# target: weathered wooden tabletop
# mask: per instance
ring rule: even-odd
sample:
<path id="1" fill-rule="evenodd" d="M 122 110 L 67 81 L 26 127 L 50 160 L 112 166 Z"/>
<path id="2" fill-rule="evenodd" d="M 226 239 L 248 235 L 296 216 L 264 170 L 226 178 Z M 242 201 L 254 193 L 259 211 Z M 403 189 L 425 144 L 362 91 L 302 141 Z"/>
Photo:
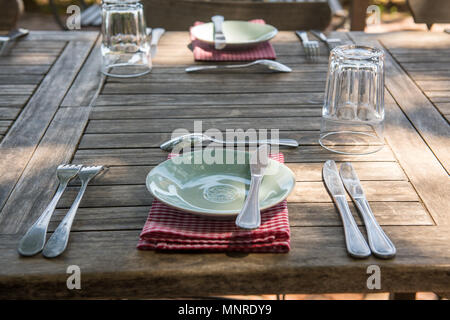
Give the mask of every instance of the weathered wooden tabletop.
<path id="1" fill-rule="evenodd" d="M 450 217 L 450 128 L 448 122 L 450 114 L 450 34 L 409 32 L 372 36 L 361 33 L 338 34 L 341 38 L 360 43 L 365 42 L 383 46 L 387 50 L 386 67 L 386 146 L 378 153 L 362 156 L 348 156 L 329 153 L 317 144 L 328 52 L 321 46 L 322 55 L 317 63 L 308 63 L 298 39 L 293 32 L 281 32 L 273 41 L 279 60 L 294 68 L 291 74 L 266 74 L 247 71 L 218 74 L 186 74 L 183 69 L 194 62 L 188 47 L 188 32 L 169 32 L 162 38 L 152 73 L 141 78 L 127 79 L 104 79 L 99 72 L 100 57 L 97 33 L 32 32 L 29 36 L 17 42 L 6 56 L 0 58 L 0 213 L 0 298 L 109 297 L 155 297 L 269 293 L 366 292 L 367 266 L 378 265 L 381 269 L 381 291 L 402 292 L 429 291 L 450 291 L 450 252 L 449 245 Z M 297 149 L 284 149 L 287 165 L 295 172 L 297 182 L 295 190 L 288 199 L 293 249 L 287 254 L 165 253 L 135 250 L 137 240 L 153 200 L 143 184 L 148 171 L 168 156 L 157 147 L 178 127 L 193 131 L 193 120 L 203 120 L 203 129 L 278 128 L 281 136 L 298 139 L 302 145 Z M 321 179 L 321 167 L 326 159 L 353 162 L 361 179 L 375 216 L 396 245 L 398 253 L 394 260 L 367 259 L 355 260 L 347 256 L 341 222 Z M 55 169 L 58 164 L 69 163 L 102 164 L 112 167 L 107 173 L 94 180 L 88 188 L 74 223 L 68 249 L 61 257 L 49 260 L 40 255 L 30 258 L 20 257 L 16 251 L 19 239 L 47 205 L 57 187 Z M 74 182 L 62 198 L 50 226 L 52 232 L 71 204 L 78 190 L 78 182 Z M 67 290 L 67 268 L 72 264 L 81 268 L 81 290 Z M 356 219 L 361 224 L 353 204 L 349 202 Z"/>

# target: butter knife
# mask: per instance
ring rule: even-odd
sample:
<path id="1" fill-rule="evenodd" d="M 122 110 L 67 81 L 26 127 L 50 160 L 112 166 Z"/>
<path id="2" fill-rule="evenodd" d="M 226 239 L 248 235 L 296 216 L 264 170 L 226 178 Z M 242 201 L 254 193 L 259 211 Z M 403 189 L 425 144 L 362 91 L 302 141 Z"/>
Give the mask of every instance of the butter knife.
<path id="1" fill-rule="evenodd" d="M 394 245 L 387 235 L 386 235 L 381 227 L 377 222 L 375 218 L 363 191 L 360 181 L 350 162 L 347 162 L 342 164 L 340 170 L 340 175 L 347 190 L 362 216 L 364 223 L 366 227 L 369 245 L 372 252 L 376 257 L 387 259 L 394 257 L 396 253 L 396 249 Z"/>
<path id="2" fill-rule="evenodd" d="M 371 252 L 353 217 L 348 205 L 346 198 L 346 193 L 338 172 L 335 162 L 332 160 L 327 160 L 323 167 L 323 179 L 340 213 L 344 229 L 345 238 L 347 250 L 352 257 L 359 258 L 365 258 L 370 256 Z"/>
<path id="3" fill-rule="evenodd" d="M 224 17 L 219 15 L 214 15 L 211 19 L 214 25 L 214 45 L 216 50 L 221 50 L 225 48 L 226 46 L 226 40 L 223 31 L 223 27 Z"/>
<path id="4" fill-rule="evenodd" d="M 251 181 L 249 190 L 243 207 L 236 219 L 236 225 L 241 228 L 246 229 L 255 229 L 259 227 L 261 223 L 259 200 L 259 189 L 266 169 L 268 165 L 269 157 L 268 158 L 269 150 L 269 145 L 266 144 L 259 147 L 250 157 L 250 161 Z"/>

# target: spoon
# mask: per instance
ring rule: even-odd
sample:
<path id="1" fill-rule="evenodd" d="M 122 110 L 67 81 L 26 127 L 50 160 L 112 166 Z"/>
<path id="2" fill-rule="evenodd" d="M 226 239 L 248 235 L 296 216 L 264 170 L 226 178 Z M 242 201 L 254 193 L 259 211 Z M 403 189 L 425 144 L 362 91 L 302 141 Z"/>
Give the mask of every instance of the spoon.
<path id="1" fill-rule="evenodd" d="M 291 72 L 292 69 L 278 62 L 272 60 L 263 59 L 259 60 L 256 60 L 252 62 L 244 64 L 218 65 L 208 65 L 192 66 L 185 69 L 186 72 L 195 72 L 204 70 L 225 69 L 230 69 L 245 68 L 260 65 L 265 67 L 273 71 L 278 72 Z"/>
<path id="2" fill-rule="evenodd" d="M 229 142 L 213 138 L 203 134 L 196 134 L 195 133 L 181 136 L 174 138 L 160 145 L 161 150 L 170 151 L 176 146 L 180 144 L 183 148 L 190 145 L 193 146 L 205 142 L 212 142 L 220 144 L 233 144 L 238 145 L 263 144 L 276 145 L 294 147 L 298 147 L 299 145 L 297 141 L 292 139 L 270 139 L 266 140 L 246 141 L 237 141 Z"/>

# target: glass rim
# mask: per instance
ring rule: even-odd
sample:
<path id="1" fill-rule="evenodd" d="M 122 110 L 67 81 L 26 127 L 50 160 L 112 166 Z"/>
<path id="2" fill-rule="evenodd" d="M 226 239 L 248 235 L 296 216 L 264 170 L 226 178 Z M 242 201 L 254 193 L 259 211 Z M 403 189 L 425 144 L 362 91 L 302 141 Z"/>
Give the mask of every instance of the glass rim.
<path id="1" fill-rule="evenodd" d="M 353 60 L 368 60 L 370 59 L 384 57 L 384 51 L 381 49 L 364 45 L 360 45 L 350 44 L 348 45 L 343 45 L 333 48 L 332 52 L 338 56 Z M 365 53 L 364 55 L 356 55 L 349 50 L 353 50 L 358 49 Z"/>

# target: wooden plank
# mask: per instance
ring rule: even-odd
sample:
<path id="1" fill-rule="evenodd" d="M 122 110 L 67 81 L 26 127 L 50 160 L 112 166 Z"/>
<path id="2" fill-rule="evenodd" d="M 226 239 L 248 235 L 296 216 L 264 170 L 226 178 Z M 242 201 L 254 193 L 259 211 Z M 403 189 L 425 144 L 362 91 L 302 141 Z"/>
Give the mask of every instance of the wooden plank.
<path id="1" fill-rule="evenodd" d="M 100 73 L 101 61 L 101 54 L 100 50 L 101 42 L 101 37 L 99 37 L 93 49 L 81 70 L 73 85 L 69 90 L 61 105 L 62 107 L 73 106 L 89 106 L 91 102 L 96 96 L 104 81 L 104 76 Z M 79 93 L 83 91 L 83 95 Z"/>
<path id="2" fill-rule="evenodd" d="M 57 61 L 34 94 L 23 111 L 10 130 L 8 135 L 3 140 L 0 145 L 0 176 L 2 177 L 0 187 L 0 207 L 2 208 L 31 157 L 37 145 L 47 128 L 65 94 L 91 48 L 93 42 L 81 41 L 74 41 L 69 43 Z M 6 230 L 10 227 L 3 223 L 2 230 Z M 4 218 L 0 217 L 0 221 Z"/>
<path id="3" fill-rule="evenodd" d="M 431 100 L 436 103 L 446 102 L 450 102 L 450 91 L 448 90 L 446 91 L 425 91 L 425 93 L 430 99 Z"/>
<path id="4" fill-rule="evenodd" d="M 116 165 L 156 165 L 167 159 L 167 153 L 157 148 L 139 149 L 99 149 L 77 150 L 74 157 L 74 163 L 82 163 L 87 165 L 100 164 L 111 166 Z M 283 149 L 286 162 L 322 162 L 330 159 L 338 161 L 395 161 L 395 157 L 390 149 L 386 147 L 376 153 L 367 155 L 344 155 L 331 153 L 318 146 L 306 146 L 296 149 Z"/>
<path id="5" fill-rule="evenodd" d="M 398 254 L 394 260 L 382 260 L 371 257 L 362 261 L 353 260 L 347 256 L 342 229 L 326 227 L 304 228 L 292 228 L 291 252 L 287 254 L 251 254 L 238 256 L 231 254 L 204 253 L 200 254 L 144 252 L 135 249 L 139 233 L 135 231 L 72 232 L 68 248 L 62 259 L 53 259 L 52 263 L 41 257 L 34 259 L 22 259 L 17 255 L 16 248 L 19 236 L 1 236 L 0 246 L 3 259 L 7 261 L 0 276 L 0 283 L 3 289 L 0 293 L 3 298 L 24 298 L 101 297 L 108 298 L 183 296 L 230 294 L 251 294 L 269 292 L 303 293 L 332 292 L 363 292 L 370 291 L 367 287 L 367 266 L 375 264 L 382 269 L 382 291 L 413 291 L 417 290 L 443 292 L 447 290 L 449 249 L 445 240 L 450 230 L 442 230 L 432 226 L 407 228 L 385 227 L 385 231 L 396 245 Z M 83 290 L 67 290 L 65 285 L 67 278 L 65 271 L 68 265 L 80 265 L 83 276 Z M 412 242 L 412 235 L 422 240 Z"/>
<path id="6" fill-rule="evenodd" d="M 5 65 L 0 68 L 0 83 L 4 83 L 1 81 L 7 77 L 3 75 L 15 76 L 20 75 L 26 74 L 29 78 L 30 77 L 34 79 L 39 79 L 36 83 L 40 81 L 41 77 L 37 77 L 34 75 L 42 75 L 46 73 L 47 73 L 51 66 L 52 65 L 31 65 L 25 66 L 9 65 Z M 25 78 L 27 77 L 22 77 Z"/>
<path id="7" fill-rule="evenodd" d="M 0 83 L 3 84 L 15 84 L 24 85 L 28 84 L 35 85 L 39 83 L 42 79 L 44 77 L 40 74 L 0 74 Z"/>
<path id="8" fill-rule="evenodd" d="M 427 91 L 442 91 L 449 90 L 450 88 L 450 80 L 420 80 L 415 82 L 419 85 L 422 90 Z"/>
<path id="9" fill-rule="evenodd" d="M 194 86 L 190 83 L 180 83 L 175 86 L 168 86 L 167 83 L 135 83 L 128 85 L 124 83 L 112 83 L 106 84 L 101 94 L 130 94 L 134 93 L 141 94 L 159 94 L 164 93 L 169 94 L 174 93 L 178 94 L 187 92 L 192 93 L 255 93 L 278 92 L 283 93 L 287 92 L 291 93 L 300 92 L 317 92 L 325 90 L 325 81 L 298 81 L 295 86 L 289 86 L 284 83 L 247 83 L 246 85 L 242 85 L 242 83 L 225 83 L 221 82 L 214 82 L 202 83 Z"/>
<path id="10" fill-rule="evenodd" d="M 10 126 L 11 126 L 12 122 L 11 120 L 0 120 L 0 134 L 4 135 L 7 131 Z"/>
<path id="11" fill-rule="evenodd" d="M 79 209 L 72 228 L 74 232 L 86 231 L 115 230 L 141 230 L 148 216 L 149 206 L 133 206 L 129 207 L 84 208 Z M 384 226 L 393 225 L 399 226 L 428 225 L 433 225 L 433 222 L 422 205 L 418 202 L 371 202 L 370 204 L 376 218 L 380 225 Z M 334 206 L 329 203 L 288 203 L 290 227 L 318 227 L 322 226 L 335 227 L 341 227 L 342 223 L 339 214 Z M 49 226 L 49 231 L 53 232 L 65 215 L 68 209 L 56 209 Z M 358 225 L 363 226 L 362 220 L 358 215 L 356 208 L 350 201 L 349 204 Z"/>
<path id="12" fill-rule="evenodd" d="M 36 85 L 24 84 L 18 84 L 14 85 L 10 84 L 0 84 L 0 98 L 1 99 L 3 95 L 27 95 L 32 94 L 34 90 L 36 87 Z"/>
<path id="13" fill-rule="evenodd" d="M 0 229 L 3 234 L 8 233 L 15 233 L 29 227 L 42 212 L 45 208 L 53 195 L 56 189 L 58 182 L 55 175 L 56 167 L 60 164 L 65 163 L 69 163 L 74 152 L 88 118 L 88 108 L 68 108 L 58 111 L 55 117 L 35 151 L 22 175 L 3 208 L 0 217 L 1 225 Z"/>
<path id="14" fill-rule="evenodd" d="M 20 39 L 21 42 L 25 42 L 30 41 L 30 42 L 43 41 L 52 41 L 56 42 L 61 41 L 95 41 L 98 35 L 98 31 L 73 31 L 69 32 L 61 31 L 53 31 L 47 30 L 43 31 L 33 30 L 24 38 Z"/>
<path id="15" fill-rule="evenodd" d="M 166 95 L 160 94 L 120 95 L 100 95 L 95 104 L 99 106 L 116 105 L 132 106 L 149 105 L 157 106 L 164 105 L 209 105 L 213 104 L 220 105 L 247 104 L 256 105 L 264 105 L 278 103 L 281 105 L 296 104 L 321 104 L 323 97 L 323 92 L 318 93 L 314 92 L 308 93 L 287 93 L 283 94 L 283 98 L 281 102 L 279 93 L 238 94 L 213 94 L 209 95 L 199 94 L 180 94 Z"/>
<path id="16" fill-rule="evenodd" d="M 450 69 L 449 71 L 446 67 L 446 70 L 431 70 L 428 68 L 424 70 L 412 70 L 406 67 L 405 68 L 408 73 L 413 79 L 417 81 L 420 80 L 450 80 Z"/>
<path id="17" fill-rule="evenodd" d="M 155 166 L 142 165 L 140 166 L 113 166 L 90 182 L 90 185 L 117 185 L 140 184 L 145 184 L 145 180 L 147 175 Z M 407 178 L 398 164 L 394 162 L 355 162 L 353 166 L 357 172 L 361 181 L 407 181 Z M 323 163 L 288 163 L 287 166 L 295 173 L 296 181 L 303 182 L 319 182 L 323 180 L 321 175 Z M 80 185 L 80 181 L 77 179 L 70 182 L 72 186 Z"/>
<path id="18" fill-rule="evenodd" d="M 171 139 L 172 135 L 171 133 L 154 133 L 150 134 L 146 133 L 126 133 L 116 134 L 109 133 L 105 134 L 84 134 L 78 149 L 98 149 L 121 148 L 151 148 L 149 147 L 158 148 L 163 143 Z M 296 139 L 300 145 L 318 145 L 319 131 L 279 131 L 280 138 L 285 138 Z"/>
<path id="19" fill-rule="evenodd" d="M 300 128 L 304 130 L 319 130 L 321 117 L 291 117 L 289 118 L 218 118 L 196 119 L 195 121 L 201 121 L 202 128 L 206 130 L 210 128 L 215 128 L 219 130 L 225 130 L 231 128 L 239 128 L 244 130 L 253 129 L 267 129 L 269 135 L 271 129 L 292 130 L 297 130 Z M 163 132 L 171 132 L 180 128 L 184 128 L 194 133 L 194 121 L 190 119 L 134 119 L 122 120 L 90 120 L 85 133 L 130 133 L 134 132 L 138 133 Z"/>
<path id="20" fill-rule="evenodd" d="M 20 113 L 21 109 L 20 107 L 6 107 L 4 108 L 0 108 L 0 119 L 3 120 L 14 120 L 17 116 Z"/>
<path id="21" fill-rule="evenodd" d="M 88 187 L 87 191 L 80 205 L 82 207 L 106 207 L 129 206 L 147 206 L 151 205 L 153 198 L 147 189 L 145 185 L 117 185 L 95 186 L 93 185 Z M 403 181 L 363 181 L 362 185 L 369 201 L 382 201 L 386 202 L 395 201 L 418 201 L 419 199 L 416 192 L 409 182 Z M 294 190 L 288 198 L 288 202 L 327 202 L 331 203 L 332 201 L 322 181 L 318 182 L 297 182 Z M 58 204 L 58 208 L 70 207 L 78 191 L 79 187 L 69 187 Z"/>
<path id="22" fill-rule="evenodd" d="M 441 74 L 441 73 L 447 75 L 448 73 L 447 63 L 437 62 L 414 62 L 406 63 L 406 62 L 401 65 L 409 72 L 416 72 L 420 71 L 424 72 L 430 71 L 434 73 Z"/>
<path id="23" fill-rule="evenodd" d="M 450 114 L 450 102 L 446 103 L 435 103 L 435 105 L 441 113 L 445 115 Z"/>
<path id="24" fill-rule="evenodd" d="M 321 116 L 322 110 L 322 105 L 298 105 L 286 106 L 272 105 L 256 108 L 247 105 L 234 105 L 230 106 L 216 105 L 209 105 L 204 107 L 192 107 L 186 108 L 178 106 L 165 106 L 162 108 L 158 108 L 146 106 L 108 106 L 102 107 L 98 106 L 92 109 L 89 119 L 98 120 L 131 119 L 144 119 L 148 118 L 152 119 L 165 118 L 194 118 L 205 117 L 206 114 L 208 118 L 221 118 L 226 114 L 228 118 L 253 117 L 278 117 Z"/>
<path id="25" fill-rule="evenodd" d="M 47 64 L 52 64 L 58 56 L 57 54 L 49 54 L 37 53 L 33 54 L 25 53 L 16 53 L 13 55 L 0 57 L 0 65 L 24 65 Z"/>
<path id="26" fill-rule="evenodd" d="M 27 101 L 29 99 L 29 95 L 11 95 L 7 94 L 5 95 L 0 95 L 0 107 L 20 107 L 24 105 Z"/>

